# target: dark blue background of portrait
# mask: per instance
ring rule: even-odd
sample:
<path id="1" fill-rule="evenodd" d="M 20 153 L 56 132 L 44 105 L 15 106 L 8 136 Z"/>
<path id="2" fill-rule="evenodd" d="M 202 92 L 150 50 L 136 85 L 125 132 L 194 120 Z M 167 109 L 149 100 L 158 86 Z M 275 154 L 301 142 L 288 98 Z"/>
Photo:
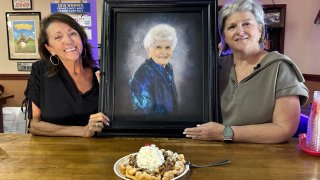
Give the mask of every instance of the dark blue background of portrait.
<path id="1" fill-rule="evenodd" d="M 203 43 L 202 14 L 199 12 L 167 13 L 117 13 L 115 29 L 116 34 L 115 45 L 116 45 L 115 60 L 116 75 L 115 80 L 115 108 L 114 115 L 127 116 L 134 116 L 131 99 L 131 91 L 129 85 L 129 80 L 137 69 L 147 58 L 147 53 L 143 45 L 143 40 L 149 29 L 155 25 L 163 23 L 171 25 L 176 29 L 178 41 L 176 48 L 174 49 L 173 56 L 170 62 L 172 64 L 179 98 L 178 103 L 178 113 L 174 116 L 178 117 L 188 117 L 189 121 L 202 120 L 203 116 L 203 71 Z M 181 119 L 183 122 L 187 119 Z M 179 122 L 179 118 L 175 119 Z"/>

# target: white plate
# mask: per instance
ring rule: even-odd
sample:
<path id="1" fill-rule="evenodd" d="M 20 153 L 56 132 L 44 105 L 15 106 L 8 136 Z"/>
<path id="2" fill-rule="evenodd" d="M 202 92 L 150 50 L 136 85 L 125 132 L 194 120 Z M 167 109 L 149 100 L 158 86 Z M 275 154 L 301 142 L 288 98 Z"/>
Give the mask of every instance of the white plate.
<path id="1" fill-rule="evenodd" d="M 120 166 L 119 164 L 125 160 L 125 158 L 129 157 L 130 155 L 134 155 L 138 153 L 133 153 L 131 154 L 130 154 L 121 158 L 115 162 L 114 167 L 114 171 L 116 175 L 124 180 L 130 180 L 120 173 Z M 180 178 L 186 174 L 189 170 L 189 165 L 185 165 L 185 168 L 183 172 L 178 176 L 172 179 L 172 180 L 176 180 Z"/>

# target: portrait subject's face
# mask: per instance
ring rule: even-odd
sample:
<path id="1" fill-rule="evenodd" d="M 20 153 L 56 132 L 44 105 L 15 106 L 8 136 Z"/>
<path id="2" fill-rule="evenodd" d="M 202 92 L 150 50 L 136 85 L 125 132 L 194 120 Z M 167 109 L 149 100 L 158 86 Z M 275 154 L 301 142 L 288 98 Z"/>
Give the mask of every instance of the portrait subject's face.
<path id="1" fill-rule="evenodd" d="M 159 41 L 161 42 L 157 42 L 153 47 L 149 49 L 148 54 L 149 58 L 151 58 L 158 64 L 164 66 L 169 62 L 173 54 L 173 52 L 172 43 L 169 41 Z"/>

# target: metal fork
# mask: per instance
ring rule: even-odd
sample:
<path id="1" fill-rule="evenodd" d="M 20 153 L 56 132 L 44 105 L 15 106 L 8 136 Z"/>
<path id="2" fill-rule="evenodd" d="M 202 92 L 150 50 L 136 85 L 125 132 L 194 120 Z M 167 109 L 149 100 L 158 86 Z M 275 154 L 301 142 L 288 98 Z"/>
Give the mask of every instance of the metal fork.
<path id="1" fill-rule="evenodd" d="M 199 165 L 193 164 L 189 161 L 187 161 L 186 160 L 185 165 L 189 165 L 190 168 L 202 168 L 216 166 L 225 165 L 231 163 L 231 161 L 229 160 L 221 160 L 223 161 L 214 162 L 207 164 L 203 165 Z"/>

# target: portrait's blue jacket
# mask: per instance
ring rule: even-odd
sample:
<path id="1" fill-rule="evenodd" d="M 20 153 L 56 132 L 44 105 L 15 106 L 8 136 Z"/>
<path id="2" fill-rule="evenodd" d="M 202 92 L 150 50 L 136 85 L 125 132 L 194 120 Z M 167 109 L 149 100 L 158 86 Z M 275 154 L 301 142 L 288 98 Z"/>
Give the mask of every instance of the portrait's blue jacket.
<path id="1" fill-rule="evenodd" d="M 139 114 L 158 115 L 164 115 L 171 114 L 177 111 L 177 106 L 178 96 L 176 86 L 174 80 L 174 76 L 172 67 L 170 63 L 169 63 L 164 67 L 158 64 L 152 59 L 147 59 L 137 70 L 132 77 L 129 82 L 131 89 L 132 100 L 133 106 L 134 111 Z"/>

